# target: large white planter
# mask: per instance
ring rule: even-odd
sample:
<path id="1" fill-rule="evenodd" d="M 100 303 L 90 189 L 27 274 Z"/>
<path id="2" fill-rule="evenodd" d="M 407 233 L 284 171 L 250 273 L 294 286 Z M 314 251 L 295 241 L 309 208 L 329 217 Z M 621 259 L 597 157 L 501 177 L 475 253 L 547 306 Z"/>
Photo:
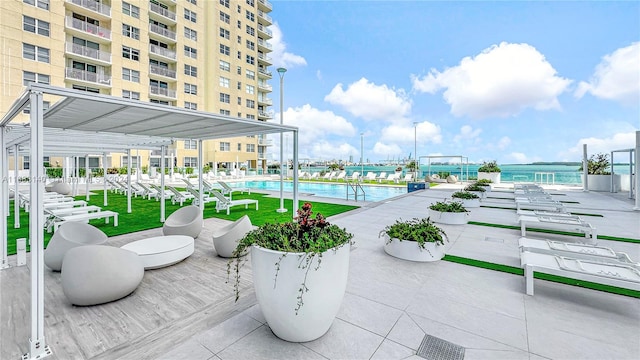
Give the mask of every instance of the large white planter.
<path id="1" fill-rule="evenodd" d="M 389 235 L 384 234 L 385 243 L 384 248 L 385 252 L 390 255 L 401 259 L 419 262 L 427 262 L 438 261 L 444 257 L 444 247 L 445 246 L 430 242 L 425 244 L 425 249 L 423 249 L 414 241 L 401 241 L 393 237 L 389 243 Z"/>
<path id="2" fill-rule="evenodd" d="M 611 192 L 611 179 L 612 175 L 588 175 L 588 190 L 593 191 L 600 191 Z M 614 186 L 614 192 L 618 192 L 621 187 L 621 178 L 619 174 L 613 174 Z M 580 177 L 583 178 L 583 175 Z"/>
<path id="3" fill-rule="evenodd" d="M 500 172 L 494 172 L 490 173 L 484 172 L 478 172 L 478 180 L 486 179 L 491 180 L 493 184 L 500 184 L 501 174 Z"/>
<path id="4" fill-rule="evenodd" d="M 339 310 L 346 289 L 349 266 L 350 245 L 346 244 L 335 250 L 329 250 L 322 254 L 321 262 L 318 268 L 318 257 L 314 258 L 305 268 L 300 268 L 300 264 L 306 264 L 303 253 L 286 253 L 253 246 L 251 252 L 251 260 L 254 286 L 258 303 L 267 322 L 274 334 L 281 339 L 292 342 L 305 342 L 315 340 L 327 332 Z M 305 280 L 308 291 L 303 294 L 303 304 L 297 312 L 299 291 Z M 279 272 L 275 264 L 279 262 Z"/>
<path id="5" fill-rule="evenodd" d="M 466 208 L 479 208 L 480 206 L 480 198 L 473 199 L 469 199 L 451 198 L 455 201 L 462 202 L 463 206 Z"/>
<path id="6" fill-rule="evenodd" d="M 442 212 L 429 209 L 429 216 L 432 221 L 437 223 L 454 225 L 458 225 L 467 224 L 468 216 L 466 212 L 455 213 L 451 212 Z"/>
<path id="7" fill-rule="evenodd" d="M 481 199 L 486 198 L 487 194 L 487 192 L 485 191 L 468 191 L 476 195 Z"/>

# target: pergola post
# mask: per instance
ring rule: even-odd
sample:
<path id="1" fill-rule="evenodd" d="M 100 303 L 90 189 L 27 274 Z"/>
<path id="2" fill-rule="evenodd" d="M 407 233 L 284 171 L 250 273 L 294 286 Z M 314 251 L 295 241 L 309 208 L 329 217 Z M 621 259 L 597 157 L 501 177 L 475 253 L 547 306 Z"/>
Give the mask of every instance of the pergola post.
<path id="1" fill-rule="evenodd" d="M 587 148 L 587 144 L 583 144 L 583 190 L 584 192 L 588 192 L 588 161 Z"/>
<path id="2" fill-rule="evenodd" d="M 127 157 L 128 161 L 127 166 L 127 213 L 131 213 L 132 212 L 131 199 L 131 159 L 132 161 L 131 154 L 131 149 L 127 149 Z"/>
<path id="3" fill-rule="evenodd" d="M 18 171 L 19 163 L 18 159 L 19 153 L 19 145 L 15 143 L 14 148 L 14 228 L 20 228 L 20 211 L 19 182 Z M 25 206 L 25 211 L 28 211 L 26 204 Z"/>
<path id="4" fill-rule="evenodd" d="M 298 168 L 298 131 L 294 129 L 293 134 L 293 165 L 294 169 L 293 174 L 293 207 L 292 209 L 293 217 L 297 216 L 298 204 L 298 185 L 299 175 L 297 170 Z"/>
<path id="5" fill-rule="evenodd" d="M 0 129 L 0 176 L 2 176 L 2 183 L 0 189 L 3 201 L 0 207 L 0 245 L 2 248 L 0 251 L 0 269 L 5 269 L 9 267 L 8 260 L 7 240 L 8 236 L 7 227 L 7 219 L 9 214 L 8 207 L 9 201 L 8 180 L 7 175 L 8 161 L 7 152 L 5 144 L 5 133 L 6 127 L 2 126 Z M 18 202 L 18 196 L 16 192 L 14 195 L 14 202 Z"/>
<path id="6" fill-rule="evenodd" d="M 161 223 L 165 223 L 165 199 L 164 195 L 165 177 L 165 158 L 166 146 L 162 144 L 161 148 L 161 152 L 160 175 L 160 190 L 161 188 L 160 197 L 160 202 L 161 200 L 160 207 L 161 211 L 160 218 Z"/>
<path id="7" fill-rule="evenodd" d="M 103 168 L 103 206 L 107 206 L 108 205 L 107 182 L 107 169 L 106 165 L 107 161 L 107 155 L 106 151 L 103 155 L 102 170 Z"/>
<path id="8" fill-rule="evenodd" d="M 198 151 L 198 161 L 197 165 L 199 169 L 199 173 L 198 178 L 199 182 L 199 186 L 198 190 L 199 194 L 199 205 L 202 218 L 204 218 L 204 210 L 205 204 L 204 206 L 203 183 L 203 168 L 202 164 L 203 154 L 203 142 L 200 138 L 197 143 Z M 204 222 L 203 225 L 204 228 Z"/>
<path id="9" fill-rule="evenodd" d="M 640 196 L 638 196 L 638 191 L 640 191 L 640 163 L 639 159 L 640 151 L 640 131 L 636 131 L 635 134 L 636 135 L 634 155 L 635 155 L 635 170 L 634 174 L 635 180 L 635 205 L 633 210 L 640 211 Z"/>
<path id="10" fill-rule="evenodd" d="M 90 199 L 89 183 L 90 181 L 89 162 L 89 156 L 88 153 L 85 157 L 85 183 L 86 199 L 87 203 Z"/>

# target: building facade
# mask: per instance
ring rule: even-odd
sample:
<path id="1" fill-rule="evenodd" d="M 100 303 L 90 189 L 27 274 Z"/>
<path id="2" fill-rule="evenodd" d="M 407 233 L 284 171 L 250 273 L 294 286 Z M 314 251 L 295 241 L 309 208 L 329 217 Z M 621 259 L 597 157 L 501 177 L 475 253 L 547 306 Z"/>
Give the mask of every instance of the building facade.
<path id="1" fill-rule="evenodd" d="M 33 82 L 173 106 L 265 122 L 273 118 L 270 81 L 272 77 L 269 43 L 272 5 L 265 0 L 5 0 L 0 2 L 0 66 L 1 72 L 0 117 L 4 114 L 29 83 Z M 229 170 L 240 166 L 259 173 L 266 168 L 266 151 L 270 144 L 265 135 L 203 141 L 203 164 L 197 164 L 198 142 L 190 139 L 176 139 L 175 145 L 168 149 L 166 166 L 189 167 L 196 168 L 207 165 Z M 133 166 L 159 167 L 161 154 L 151 151 L 133 149 Z M 107 167 L 126 167 L 126 154 L 109 154 Z M 98 154 L 90 160 L 90 166 L 101 166 L 102 156 Z M 56 98 L 45 98 L 45 107 L 55 103 Z M 20 162 L 23 168 L 28 168 L 29 160 L 27 156 Z M 59 165 L 62 160 L 51 158 L 51 166 Z M 24 121 L 29 119 L 25 112 Z"/>

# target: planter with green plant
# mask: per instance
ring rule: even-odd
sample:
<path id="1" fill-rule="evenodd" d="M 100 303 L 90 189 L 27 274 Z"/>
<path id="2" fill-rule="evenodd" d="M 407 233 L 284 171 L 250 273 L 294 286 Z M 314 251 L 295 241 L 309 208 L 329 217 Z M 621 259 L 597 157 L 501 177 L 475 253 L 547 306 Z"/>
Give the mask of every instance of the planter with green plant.
<path id="1" fill-rule="evenodd" d="M 463 190 L 474 194 L 479 196 L 481 199 L 485 197 L 487 191 L 485 186 L 481 186 L 476 182 L 465 186 Z"/>
<path id="2" fill-rule="evenodd" d="M 611 165 L 607 154 L 599 153 L 591 156 L 587 161 L 588 190 L 595 191 L 612 191 L 612 184 L 614 193 L 619 190 L 621 186 L 621 179 L 619 174 L 612 175 L 610 169 Z M 582 164 L 578 170 L 583 172 L 584 168 Z M 582 174 L 582 178 L 584 179 L 584 174 Z"/>
<path id="3" fill-rule="evenodd" d="M 349 254 L 353 236 L 344 229 L 328 223 L 320 213 L 311 218 L 311 203 L 305 203 L 299 211 L 295 222 L 283 223 L 267 223 L 248 233 L 239 243 L 234 253 L 235 258 L 228 263 L 228 275 L 233 273 L 236 301 L 239 295 L 240 269 L 246 258 L 237 256 L 250 249 L 253 281 L 257 299 L 266 321 L 275 335 L 284 340 L 294 342 L 306 342 L 319 338 L 328 331 L 340 307 L 346 288 L 349 265 Z"/>
<path id="4" fill-rule="evenodd" d="M 456 225 L 466 224 L 468 220 L 468 211 L 461 202 L 455 201 L 442 201 L 434 203 L 429 206 L 429 216 L 434 222 L 438 223 Z"/>
<path id="5" fill-rule="evenodd" d="M 486 192 L 491 192 L 492 188 L 492 184 L 493 184 L 492 180 L 488 179 L 482 179 L 476 181 L 476 184 L 485 188 Z"/>
<path id="6" fill-rule="evenodd" d="M 491 161 L 485 162 L 478 168 L 478 180 L 486 179 L 491 181 L 496 184 L 499 184 L 500 182 L 501 169 L 500 169 L 495 160 Z"/>
<path id="7" fill-rule="evenodd" d="M 420 262 L 428 262 L 440 260 L 444 257 L 444 244 L 448 239 L 446 233 L 442 229 L 438 227 L 428 218 L 419 219 L 415 218 L 407 221 L 396 220 L 394 224 L 387 226 L 380 232 L 379 237 L 383 237 L 385 241 L 384 249 L 387 254 L 401 259 Z"/>
<path id="8" fill-rule="evenodd" d="M 456 191 L 452 195 L 453 200 L 462 202 L 463 206 L 466 208 L 476 208 L 480 207 L 480 198 L 477 194 L 467 191 Z"/>

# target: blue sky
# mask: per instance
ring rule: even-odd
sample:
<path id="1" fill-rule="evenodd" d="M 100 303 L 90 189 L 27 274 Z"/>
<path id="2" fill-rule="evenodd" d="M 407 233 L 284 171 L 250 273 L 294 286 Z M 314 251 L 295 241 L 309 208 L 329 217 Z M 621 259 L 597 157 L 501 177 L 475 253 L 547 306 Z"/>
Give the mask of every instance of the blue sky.
<path id="1" fill-rule="evenodd" d="M 636 1 L 614 2 L 522 2 L 342 1 L 272 1 L 272 45 L 274 122 L 280 120 L 278 66 L 287 68 L 284 80 L 284 123 L 300 127 L 300 158 L 323 160 L 339 159 L 359 161 L 362 135 L 364 159 L 373 162 L 415 156 L 415 143 L 418 155 L 464 155 L 471 161 L 496 160 L 500 163 L 526 163 L 538 161 L 581 161 L 583 144 L 587 143 L 590 154 L 635 147 L 635 132 L 640 129 L 640 3 Z M 274 137 L 275 146 L 269 149 L 275 161 L 279 158 L 279 138 Z M 291 149 L 290 135 L 285 149 Z"/>

